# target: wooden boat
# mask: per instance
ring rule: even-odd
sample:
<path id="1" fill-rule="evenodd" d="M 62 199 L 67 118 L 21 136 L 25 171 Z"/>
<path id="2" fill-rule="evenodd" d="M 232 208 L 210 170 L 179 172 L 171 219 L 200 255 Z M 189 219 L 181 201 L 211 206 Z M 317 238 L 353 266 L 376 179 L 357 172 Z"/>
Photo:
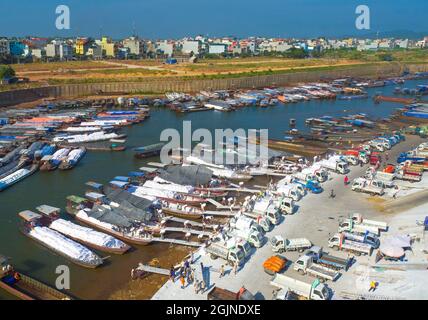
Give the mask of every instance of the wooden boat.
<path id="1" fill-rule="evenodd" d="M 72 236 L 68 233 L 64 233 L 58 230 L 53 229 L 61 233 L 65 236 L 76 241 L 94 249 L 105 252 L 116 254 L 123 254 L 127 252 L 131 247 L 125 244 L 120 248 L 113 248 L 106 246 L 99 245 L 81 238 Z M 45 205 L 43 205 L 36 208 L 39 212 L 50 220 L 49 226 L 53 221 L 60 219 L 60 210 L 61 209 Z"/>
<path id="2" fill-rule="evenodd" d="M 8 188 L 14 184 L 26 178 L 36 172 L 38 168 L 38 164 L 33 164 L 33 165 L 26 167 L 20 169 L 0 180 L 0 192 Z"/>
<path id="3" fill-rule="evenodd" d="M 135 148 L 134 151 L 136 151 L 135 156 L 137 158 L 141 159 L 154 156 L 158 156 L 165 145 L 165 143 L 157 143 L 159 144 L 154 144 L 146 146 Z"/>
<path id="4" fill-rule="evenodd" d="M 20 230 L 23 234 L 45 247 L 63 257 L 82 267 L 94 269 L 101 265 L 104 261 L 94 253 L 94 259 L 90 261 L 84 261 L 76 259 L 67 255 L 62 251 L 54 247 L 48 245 L 32 235 L 31 230 L 41 225 L 45 227 L 48 223 L 48 220 L 44 219 L 42 215 L 29 211 L 23 211 L 18 214 L 22 221 L 20 228 Z"/>
<path id="5" fill-rule="evenodd" d="M 66 211 L 75 217 L 75 219 L 91 227 L 95 228 L 113 236 L 125 242 L 138 245 L 149 245 L 152 241 L 152 237 L 147 235 L 149 231 L 148 229 L 143 226 L 141 231 L 143 231 L 147 233 L 144 237 L 134 234 L 126 233 L 116 230 L 109 228 L 104 223 L 103 225 L 95 223 L 93 220 L 89 219 L 82 214 L 83 209 L 82 205 L 87 202 L 91 202 L 89 200 L 76 196 L 67 196 L 67 204 Z"/>
<path id="6" fill-rule="evenodd" d="M 15 268 L 9 264 L 9 259 L 1 255 L 0 256 L 0 288 L 6 291 L 10 294 L 23 300 L 72 300 L 72 297 L 58 290 L 15 270 Z"/>
<path id="7" fill-rule="evenodd" d="M 174 216 L 180 218 L 193 220 L 197 220 L 202 218 L 203 216 L 203 212 L 201 209 L 187 205 L 182 205 L 174 203 L 169 203 L 163 200 L 162 205 L 162 212 L 168 215 Z"/>
<path id="8" fill-rule="evenodd" d="M 61 170 L 69 170 L 75 167 L 80 160 L 82 159 L 86 152 L 86 148 L 85 147 L 81 147 L 79 148 L 71 151 L 67 157 L 61 162 L 58 168 Z"/>

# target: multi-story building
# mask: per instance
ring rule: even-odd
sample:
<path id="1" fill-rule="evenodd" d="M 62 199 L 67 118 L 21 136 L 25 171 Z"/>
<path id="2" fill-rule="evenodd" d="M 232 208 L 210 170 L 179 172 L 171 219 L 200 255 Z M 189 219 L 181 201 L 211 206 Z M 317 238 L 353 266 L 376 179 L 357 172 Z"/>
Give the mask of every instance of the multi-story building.
<path id="1" fill-rule="evenodd" d="M 116 49 L 115 44 L 112 40 L 106 37 L 102 37 L 101 41 L 100 43 L 103 51 L 103 55 L 106 57 L 115 57 L 115 53 Z"/>
<path id="2" fill-rule="evenodd" d="M 192 40 L 184 40 L 182 44 L 182 49 L 181 49 L 183 53 L 188 54 L 192 53 L 192 52 L 197 55 L 198 54 L 200 53 L 201 49 L 201 43 L 200 41 Z"/>
<path id="3" fill-rule="evenodd" d="M 0 39 L 0 56 L 6 56 L 10 54 L 10 48 L 9 41 L 6 39 Z"/>
<path id="4" fill-rule="evenodd" d="M 91 43 L 90 39 L 86 38 L 79 38 L 76 40 L 75 47 L 75 53 L 78 55 L 85 55 L 87 51 L 91 45 Z"/>
<path id="5" fill-rule="evenodd" d="M 173 56 L 172 55 L 174 51 L 174 43 L 166 40 L 158 42 L 157 41 L 156 50 L 159 51 L 164 54 L 169 56 Z"/>
<path id="6" fill-rule="evenodd" d="M 128 54 L 136 55 L 139 56 L 143 54 L 144 52 L 144 45 L 141 40 L 136 37 L 129 37 L 131 38 L 124 39 L 123 42 L 123 47 L 129 49 L 128 52 Z"/>

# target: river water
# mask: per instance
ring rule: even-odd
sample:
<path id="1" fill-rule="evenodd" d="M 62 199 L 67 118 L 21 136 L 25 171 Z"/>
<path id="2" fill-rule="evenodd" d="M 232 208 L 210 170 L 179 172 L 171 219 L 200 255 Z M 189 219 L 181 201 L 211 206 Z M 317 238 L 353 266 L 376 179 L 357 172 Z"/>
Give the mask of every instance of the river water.
<path id="1" fill-rule="evenodd" d="M 135 159 L 131 148 L 158 142 L 162 129 L 169 128 L 182 129 L 182 121 L 191 120 L 192 129 L 205 128 L 212 130 L 217 128 L 246 129 L 269 129 L 269 137 L 281 139 L 285 135 L 284 131 L 289 129 L 289 120 L 294 117 L 297 121 L 296 129 L 305 130 L 304 120 L 309 117 L 317 117 L 326 115 L 339 116 L 363 112 L 376 119 L 387 116 L 400 105 L 385 102 L 375 105 L 371 99 L 344 101 L 313 101 L 262 108 L 253 107 L 243 108 L 234 112 L 226 113 L 215 111 L 198 112 L 187 114 L 176 114 L 164 108 L 152 109 L 150 118 L 141 124 L 126 128 L 129 148 L 124 152 L 88 152 L 76 168 L 70 171 L 39 172 L 21 182 L 0 194 L 0 253 L 12 258 L 13 265 L 23 272 L 44 282 L 53 285 L 57 276 L 54 271 L 58 265 L 69 265 L 71 274 L 71 293 L 81 299 L 104 299 L 129 279 L 130 269 L 140 262 L 146 262 L 166 251 L 169 245 L 159 244 L 138 248 L 123 256 L 112 256 L 104 266 L 95 270 L 88 270 L 70 263 L 62 257 L 54 254 L 23 235 L 19 232 L 17 213 L 27 209 L 34 210 L 37 205 L 44 204 L 64 208 L 66 196 L 73 194 L 80 195 L 85 191 L 84 183 L 90 180 L 105 183 L 111 178 L 117 175 L 125 175 L 130 171 L 136 170 L 148 161 Z M 391 96 L 394 86 L 387 87 L 367 89 L 371 97 L 377 92 Z M 413 88 L 418 84 L 425 84 L 427 81 L 408 81 L 404 86 Z M 0 291 L 0 299 L 12 298 Z"/>

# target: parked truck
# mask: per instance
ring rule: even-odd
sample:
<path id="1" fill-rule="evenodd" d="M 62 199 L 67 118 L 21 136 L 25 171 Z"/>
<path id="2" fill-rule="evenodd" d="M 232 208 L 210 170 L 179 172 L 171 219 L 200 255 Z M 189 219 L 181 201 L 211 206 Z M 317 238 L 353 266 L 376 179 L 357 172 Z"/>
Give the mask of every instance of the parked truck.
<path id="1" fill-rule="evenodd" d="M 270 243 L 274 252 L 282 253 L 288 251 L 297 251 L 302 252 L 306 249 L 311 247 L 312 245 L 310 241 L 308 239 L 304 238 L 287 239 L 281 236 L 278 235 L 271 238 Z"/>
<path id="2" fill-rule="evenodd" d="M 312 257 L 316 263 L 323 265 L 335 270 L 343 270 L 347 271 L 351 264 L 351 262 L 349 258 L 342 258 L 338 257 L 325 253 L 321 247 L 315 246 L 313 246 L 307 250 L 305 254 Z"/>
<path id="3" fill-rule="evenodd" d="M 330 171 L 341 174 L 347 174 L 349 171 L 349 167 L 347 163 L 339 161 L 339 162 L 332 160 L 323 160 L 318 163 L 322 166 L 322 167 Z"/>
<path id="4" fill-rule="evenodd" d="M 250 229 L 244 230 L 232 229 L 228 231 L 228 235 L 232 237 L 235 237 L 240 238 L 246 241 L 251 245 L 257 248 L 259 248 L 263 246 L 264 242 L 264 237 L 262 233 Z"/>
<path id="5" fill-rule="evenodd" d="M 245 230 L 250 229 L 252 230 L 262 232 L 260 233 L 268 232 L 272 229 L 272 225 L 270 221 L 270 220 L 265 217 L 260 217 L 257 222 L 253 219 L 249 217 L 243 215 L 239 215 L 234 217 L 229 220 L 229 225 L 233 228 L 240 230 Z"/>
<path id="6" fill-rule="evenodd" d="M 358 178 L 353 181 L 351 188 L 354 191 L 366 193 L 373 195 L 378 195 L 380 196 L 384 194 L 384 189 L 376 185 L 374 185 L 367 180 L 363 178 Z"/>
<path id="7" fill-rule="evenodd" d="M 289 184 L 285 184 L 287 185 L 281 185 L 277 186 L 276 193 L 281 195 L 292 199 L 295 201 L 299 201 L 301 198 L 301 192 L 299 192 L 296 186 Z"/>
<path id="8" fill-rule="evenodd" d="M 380 229 L 376 226 L 356 223 L 354 220 L 350 219 L 344 219 L 339 222 L 339 225 L 338 232 L 341 232 L 345 231 L 355 233 L 363 233 L 369 232 L 379 236 L 380 233 Z"/>
<path id="9" fill-rule="evenodd" d="M 239 265 L 243 264 L 245 260 L 245 256 L 244 252 L 240 249 L 236 247 L 229 248 L 226 242 L 212 242 L 205 250 L 210 256 L 214 261 L 218 258 L 225 260 L 229 264 L 234 266 L 236 262 Z"/>
<path id="10" fill-rule="evenodd" d="M 352 241 L 356 241 L 361 243 L 365 243 L 371 245 L 373 249 L 377 249 L 380 245 L 380 241 L 378 237 L 374 234 L 369 232 L 364 233 L 360 233 L 342 232 L 345 238 Z"/>
<path id="11" fill-rule="evenodd" d="M 325 284 L 321 283 L 317 280 L 312 283 L 307 283 L 293 278 L 282 274 L 277 273 L 273 278 L 270 283 L 271 285 L 281 289 L 283 293 L 291 292 L 303 298 L 310 300 L 326 300 L 330 299 L 330 292 Z"/>
<path id="12" fill-rule="evenodd" d="M 343 234 L 338 233 L 331 237 L 328 241 L 328 245 L 335 250 L 340 250 L 347 251 L 353 253 L 358 256 L 362 255 L 371 255 L 373 248 L 368 244 L 358 242 L 346 239 Z"/>
<path id="13" fill-rule="evenodd" d="M 355 223 L 359 225 L 371 226 L 375 227 L 380 231 L 387 231 L 388 229 L 388 225 L 386 222 L 374 220 L 367 219 L 363 218 L 361 214 L 359 213 L 355 213 L 352 215 L 352 219 L 354 222 Z"/>
<path id="14" fill-rule="evenodd" d="M 335 270 L 325 266 L 315 263 L 313 257 L 306 255 L 302 255 L 294 264 L 293 269 L 304 275 L 308 274 L 318 279 L 322 282 L 329 280 L 333 281 L 341 274 Z"/>
<path id="15" fill-rule="evenodd" d="M 305 182 L 298 180 L 296 180 L 295 183 L 297 183 L 307 190 L 308 190 L 312 193 L 317 194 L 321 193 L 323 190 L 323 189 L 318 181 L 314 180 L 306 180 Z"/>
<path id="16" fill-rule="evenodd" d="M 315 180 L 314 177 L 315 177 L 318 182 L 322 183 L 328 180 L 328 171 L 322 167 L 319 163 L 315 163 L 310 167 L 306 168 L 302 170 L 303 173 L 310 174 L 314 176 L 312 179 L 308 179 L 311 180 Z"/>

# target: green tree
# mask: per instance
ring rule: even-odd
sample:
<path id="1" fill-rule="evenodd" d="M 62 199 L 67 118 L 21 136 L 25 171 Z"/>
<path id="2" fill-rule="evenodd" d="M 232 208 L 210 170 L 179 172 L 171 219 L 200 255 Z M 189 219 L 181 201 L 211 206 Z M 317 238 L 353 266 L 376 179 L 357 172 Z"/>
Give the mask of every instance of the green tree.
<path id="1" fill-rule="evenodd" d="M 0 79 L 6 78 L 10 78 L 15 76 L 15 71 L 12 67 L 5 65 L 0 65 Z"/>

